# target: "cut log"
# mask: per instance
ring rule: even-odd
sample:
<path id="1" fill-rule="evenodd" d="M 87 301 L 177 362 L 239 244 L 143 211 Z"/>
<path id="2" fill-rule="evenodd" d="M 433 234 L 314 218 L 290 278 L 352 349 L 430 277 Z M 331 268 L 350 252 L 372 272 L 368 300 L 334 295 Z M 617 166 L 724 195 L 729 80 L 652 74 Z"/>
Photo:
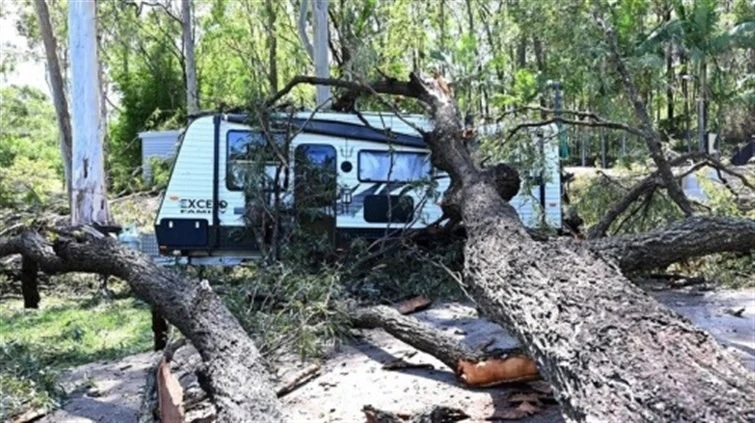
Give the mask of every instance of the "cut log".
<path id="1" fill-rule="evenodd" d="M 517 348 L 489 353 L 473 350 L 453 337 L 414 317 L 402 315 L 398 310 L 387 306 L 376 306 L 367 308 L 360 308 L 351 312 L 351 319 L 355 326 L 363 328 L 380 328 L 405 343 L 436 358 L 452 369 L 458 378 L 468 386 L 475 387 L 488 387 L 508 383 L 532 381 L 541 378 L 534 361 Z"/>
<path id="2" fill-rule="evenodd" d="M 261 361 L 259 352 L 242 327 L 207 283 L 181 274 L 173 270 L 158 267 L 148 256 L 119 244 L 112 238 L 93 238 L 81 230 L 69 231 L 48 236 L 55 241 L 49 241 L 36 232 L 27 232 L 18 237 L 0 240 L 0 257 L 12 254 L 20 254 L 37 262 L 45 273 L 84 272 L 113 275 L 127 281 L 135 295 L 149 304 L 187 337 L 200 353 L 203 361 L 199 382 L 209 394 L 218 409 L 218 422 L 280 422 L 282 418 L 279 402 L 269 381 L 269 376 Z"/>

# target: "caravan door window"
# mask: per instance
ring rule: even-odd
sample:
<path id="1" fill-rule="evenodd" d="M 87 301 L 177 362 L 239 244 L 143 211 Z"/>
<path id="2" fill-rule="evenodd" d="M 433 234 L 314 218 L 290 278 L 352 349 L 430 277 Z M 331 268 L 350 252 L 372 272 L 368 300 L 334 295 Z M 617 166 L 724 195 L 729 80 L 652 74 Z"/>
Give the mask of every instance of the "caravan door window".
<path id="1" fill-rule="evenodd" d="M 432 169 L 429 153 L 420 152 L 406 152 L 372 151 L 364 150 L 359 152 L 358 157 L 358 179 L 362 182 L 412 182 L 422 180 L 427 178 L 431 175 Z"/>
<path id="2" fill-rule="evenodd" d="M 229 191 L 242 191 L 246 182 L 260 178 L 265 191 L 273 191 L 275 178 L 280 164 L 275 161 L 271 146 L 267 145 L 267 141 L 262 133 L 258 131 L 248 131 L 232 130 L 227 133 L 226 185 Z M 285 170 L 281 169 L 279 175 L 279 185 L 281 190 L 285 190 L 286 186 Z M 283 134 L 272 134 L 279 145 L 283 144 Z M 264 166 L 264 174 L 255 174 L 255 166 Z"/>

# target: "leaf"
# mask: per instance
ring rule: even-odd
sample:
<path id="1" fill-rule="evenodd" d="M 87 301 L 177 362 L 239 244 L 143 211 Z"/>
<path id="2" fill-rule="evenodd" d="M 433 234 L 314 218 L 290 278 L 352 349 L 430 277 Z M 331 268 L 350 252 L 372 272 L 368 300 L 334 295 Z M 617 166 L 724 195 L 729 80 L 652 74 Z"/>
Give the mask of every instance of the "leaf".
<path id="1" fill-rule="evenodd" d="M 530 415 L 535 414 L 541 411 L 541 408 L 531 403 L 525 401 L 520 404 L 516 409 L 524 413 L 524 415 Z"/>
<path id="2" fill-rule="evenodd" d="M 536 404 L 540 402 L 539 394 L 536 392 L 521 392 L 511 395 L 507 400 L 512 403 L 521 402 L 530 402 Z"/>
<path id="3" fill-rule="evenodd" d="M 485 419 L 489 421 L 510 420 L 517 420 L 540 412 L 542 409 L 537 406 L 525 401 L 518 406 L 514 408 L 499 409 L 494 411 L 492 415 Z"/>

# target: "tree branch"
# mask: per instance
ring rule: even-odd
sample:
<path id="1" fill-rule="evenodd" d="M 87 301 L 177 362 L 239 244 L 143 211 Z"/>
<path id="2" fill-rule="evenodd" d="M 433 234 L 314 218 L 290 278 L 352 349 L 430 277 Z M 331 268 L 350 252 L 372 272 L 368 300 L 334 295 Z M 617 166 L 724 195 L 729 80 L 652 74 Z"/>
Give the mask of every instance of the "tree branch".
<path id="1" fill-rule="evenodd" d="M 186 277 L 172 270 L 160 268 L 148 256 L 126 247 L 107 237 L 96 238 L 92 236 L 93 231 L 85 227 L 51 233 L 46 240 L 38 232 L 27 232 L 17 237 L 0 239 L 0 257 L 17 253 L 38 263 L 45 273 L 84 272 L 113 275 L 127 281 L 137 297 L 149 304 L 187 337 L 201 354 L 203 361 L 200 382 L 218 407 L 218 421 L 244 421 L 277 422 L 282 420 L 280 405 L 271 386 L 259 352 L 242 327 L 206 282 Z"/>
<path id="2" fill-rule="evenodd" d="M 590 249 L 617 262 L 624 273 L 665 267 L 681 260 L 724 252 L 749 252 L 755 250 L 755 219 L 724 217 L 691 217 L 673 223 L 665 228 L 637 235 L 616 236 L 588 241 Z"/>
<path id="3" fill-rule="evenodd" d="M 415 90 L 412 89 L 409 82 L 399 81 L 394 79 L 365 84 L 333 78 L 322 78 L 310 76 L 296 76 L 284 87 L 277 93 L 268 99 L 263 103 L 264 107 L 271 107 L 280 99 L 290 92 L 293 88 L 300 84 L 319 85 L 325 85 L 343 88 L 364 95 L 369 95 L 375 92 L 382 94 L 400 95 L 415 98 L 419 97 Z"/>
<path id="4" fill-rule="evenodd" d="M 605 236 L 612 223 L 634 202 L 658 184 L 659 170 L 656 170 L 648 176 L 637 183 L 628 191 L 624 197 L 613 205 L 604 215 L 599 222 L 588 230 L 588 239 L 593 239 Z M 695 152 L 682 155 L 668 161 L 669 167 L 673 166 L 677 166 L 689 160 L 706 156 L 706 154 L 701 152 Z"/>
<path id="5" fill-rule="evenodd" d="M 511 130 L 507 136 L 506 141 L 510 139 L 520 130 L 524 128 L 546 126 L 555 123 L 562 123 L 577 126 L 594 127 L 598 127 L 622 130 L 638 136 L 643 136 L 643 133 L 639 130 L 628 125 L 619 122 L 605 121 L 583 121 L 556 117 L 548 120 L 535 122 L 525 122 L 519 124 Z"/>
<path id="6" fill-rule="evenodd" d="M 635 114 L 642 126 L 642 135 L 645 139 L 651 156 L 658 169 L 658 174 L 665 186 L 671 198 L 688 217 L 694 213 L 694 209 L 681 188 L 674 178 L 670 167 L 662 151 L 660 135 L 654 128 L 646 107 L 633 82 L 630 74 L 621 57 L 617 37 L 610 23 L 604 18 L 602 8 L 599 0 L 593 0 L 593 14 L 598 24 L 603 31 L 604 37 L 608 45 L 611 60 L 621 76 L 622 80 L 633 106 Z"/>

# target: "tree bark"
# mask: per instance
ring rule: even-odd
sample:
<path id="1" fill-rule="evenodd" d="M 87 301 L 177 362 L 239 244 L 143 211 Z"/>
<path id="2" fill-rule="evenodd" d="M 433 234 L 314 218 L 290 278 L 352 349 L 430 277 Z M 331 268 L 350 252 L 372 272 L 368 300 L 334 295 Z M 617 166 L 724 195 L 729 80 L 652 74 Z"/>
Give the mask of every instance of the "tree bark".
<path id="1" fill-rule="evenodd" d="M 271 93 L 275 94 L 278 89 L 277 49 L 277 41 L 276 20 L 277 16 L 273 0 L 266 0 L 265 7 L 267 15 L 267 24 L 268 28 L 267 39 L 268 50 L 269 70 L 268 72 L 271 89 Z"/>
<path id="2" fill-rule="evenodd" d="M 327 78 L 330 76 L 328 55 L 329 51 L 328 42 L 329 33 L 328 22 L 328 0 L 311 0 L 315 3 L 313 8 L 314 16 L 314 51 L 315 73 L 318 77 Z M 316 88 L 316 103 L 319 107 L 331 98 L 330 87 L 326 85 L 318 85 Z"/>
<path id="3" fill-rule="evenodd" d="M 22 293 L 24 301 L 24 308 L 30 308 L 35 309 L 39 308 L 40 298 L 38 283 L 38 273 L 39 267 L 35 261 L 24 257 L 22 259 L 21 279 L 22 285 Z"/>
<path id="4" fill-rule="evenodd" d="M 109 225 L 111 221 L 107 199 L 105 183 L 102 124 L 100 101 L 99 66 L 97 54 L 95 3 L 91 2 L 73 2 L 69 5 L 68 18 L 70 45 L 72 59 L 72 90 L 73 94 L 72 125 L 73 152 L 72 157 L 72 202 L 71 217 L 73 225 L 95 223 L 105 226 Z"/>
<path id="5" fill-rule="evenodd" d="M 45 273 L 78 272 L 106 273 L 120 278 L 128 282 L 136 297 L 146 302 L 175 326 L 188 338 L 200 353 L 203 363 L 200 375 L 200 384 L 211 396 L 218 409 L 218 422 L 281 422 L 282 418 L 279 402 L 270 383 L 268 373 L 261 362 L 259 352 L 238 322 L 206 282 L 184 276 L 172 270 L 160 268 L 145 255 L 119 244 L 112 238 L 91 239 L 77 230 L 70 234 L 54 236 L 55 242 L 50 242 L 35 232 L 28 232 L 16 238 L 0 239 L 0 257 L 18 253 L 37 263 Z"/>
<path id="6" fill-rule="evenodd" d="M 72 188 L 71 166 L 72 156 L 72 137 L 71 122 L 65 92 L 65 86 L 57 53 L 57 44 L 50 21 L 49 12 L 45 0 L 33 0 L 39 24 L 46 55 L 47 66 L 50 77 L 51 90 L 60 134 L 60 146 L 69 208 L 71 208 Z"/>
<path id="7" fill-rule="evenodd" d="M 314 61 L 315 57 L 314 48 L 309 38 L 307 33 L 308 13 L 308 7 L 311 0 L 301 0 L 301 4 L 299 12 L 299 16 L 297 24 L 297 27 L 300 39 L 305 50 L 312 61 Z"/>
<path id="8" fill-rule="evenodd" d="M 199 112 L 198 97 L 198 85 L 196 71 L 196 67 L 194 51 L 194 42 L 192 30 L 192 25 L 191 6 L 189 0 L 182 0 L 182 35 L 185 58 L 185 64 L 187 103 L 187 114 L 193 115 Z"/>

